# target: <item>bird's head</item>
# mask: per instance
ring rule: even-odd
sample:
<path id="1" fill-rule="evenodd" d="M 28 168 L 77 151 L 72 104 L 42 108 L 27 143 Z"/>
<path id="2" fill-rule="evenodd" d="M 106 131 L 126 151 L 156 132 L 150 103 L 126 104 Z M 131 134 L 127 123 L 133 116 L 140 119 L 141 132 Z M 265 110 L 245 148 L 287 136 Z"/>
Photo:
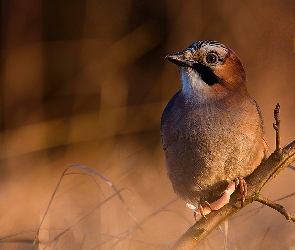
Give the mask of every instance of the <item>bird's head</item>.
<path id="1" fill-rule="evenodd" d="M 199 41 L 194 43 L 184 50 L 180 52 L 171 53 L 166 56 L 166 58 L 180 67 L 181 71 L 183 87 L 182 90 L 185 96 L 198 98 L 200 100 L 209 101 L 213 99 L 219 99 L 224 98 L 229 94 L 233 92 L 242 94 L 243 95 L 247 94 L 246 83 L 246 75 L 242 63 L 235 53 L 230 49 L 218 42 L 205 40 L 206 41 Z"/>

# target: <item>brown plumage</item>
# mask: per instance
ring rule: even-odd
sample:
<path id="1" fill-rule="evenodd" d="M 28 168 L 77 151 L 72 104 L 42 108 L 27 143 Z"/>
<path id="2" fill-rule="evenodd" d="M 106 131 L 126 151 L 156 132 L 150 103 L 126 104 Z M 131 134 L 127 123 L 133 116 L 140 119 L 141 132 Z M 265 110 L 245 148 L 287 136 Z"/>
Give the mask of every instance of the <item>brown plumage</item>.
<path id="1" fill-rule="evenodd" d="M 161 134 L 168 174 L 175 192 L 188 203 L 197 207 L 206 201 L 212 203 L 218 199 L 227 186 L 227 180 L 233 180 L 239 177 L 246 177 L 257 167 L 265 156 L 267 151 L 267 147 L 263 138 L 263 124 L 259 109 L 255 101 L 249 96 L 246 86 L 246 75 L 241 62 L 234 52 L 225 46 L 215 41 L 200 41 L 193 44 L 181 52 L 167 54 L 166 58 L 180 67 L 182 83 L 182 89 L 173 96 L 163 112 L 161 122 Z"/>

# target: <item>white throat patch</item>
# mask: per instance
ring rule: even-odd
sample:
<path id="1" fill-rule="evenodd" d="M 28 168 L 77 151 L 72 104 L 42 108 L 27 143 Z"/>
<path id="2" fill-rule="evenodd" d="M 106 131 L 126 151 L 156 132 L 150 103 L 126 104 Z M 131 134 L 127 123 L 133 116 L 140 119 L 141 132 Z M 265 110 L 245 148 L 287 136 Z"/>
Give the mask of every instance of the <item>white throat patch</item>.
<path id="1" fill-rule="evenodd" d="M 182 91 L 185 97 L 188 98 L 192 97 L 196 98 L 200 101 L 205 98 L 206 98 L 207 93 L 211 90 L 211 86 L 210 86 L 204 82 L 198 72 L 190 68 L 185 67 L 181 67 L 181 73 L 182 87 Z"/>

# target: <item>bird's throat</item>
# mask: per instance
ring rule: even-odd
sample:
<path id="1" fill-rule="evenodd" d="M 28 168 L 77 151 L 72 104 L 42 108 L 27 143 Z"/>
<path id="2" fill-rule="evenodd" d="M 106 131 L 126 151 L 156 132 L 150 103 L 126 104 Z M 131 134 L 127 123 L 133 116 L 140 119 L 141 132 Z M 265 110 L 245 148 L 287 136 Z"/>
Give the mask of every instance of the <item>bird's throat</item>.
<path id="1" fill-rule="evenodd" d="M 188 98 L 195 98 L 201 101 L 208 98 L 210 96 L 206 95 L 211 91 L 212 85 L 208 85 L 203 79 L 200 73 L 197 71 L 191 68 L 187 67 L 181 67 L 181 69 L 182 91 L 185 97 Z"/>

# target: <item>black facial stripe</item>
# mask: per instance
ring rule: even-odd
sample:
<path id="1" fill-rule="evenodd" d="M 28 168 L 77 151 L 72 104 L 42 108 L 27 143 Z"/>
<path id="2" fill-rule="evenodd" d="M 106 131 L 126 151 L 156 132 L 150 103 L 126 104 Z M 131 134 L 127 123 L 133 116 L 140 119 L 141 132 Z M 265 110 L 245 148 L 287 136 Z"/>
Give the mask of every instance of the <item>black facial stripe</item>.
<path id="1" fill-rule="evenodd" d="M 215 84 L 221 83 L 214 73 L 211 68 L 201 64 L 194 64 L 192 68 L 197 71 L 200 75 L 202 80 L 207 84 L 211 86 Z"/>

